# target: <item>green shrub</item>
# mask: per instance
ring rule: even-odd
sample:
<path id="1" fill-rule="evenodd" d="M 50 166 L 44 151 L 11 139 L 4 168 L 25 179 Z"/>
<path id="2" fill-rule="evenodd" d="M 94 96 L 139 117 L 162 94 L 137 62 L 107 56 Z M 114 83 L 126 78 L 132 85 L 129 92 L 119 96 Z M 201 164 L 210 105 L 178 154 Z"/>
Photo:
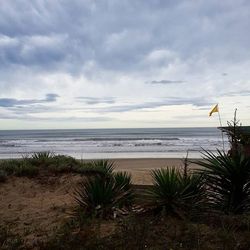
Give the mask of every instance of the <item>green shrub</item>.
<path id="1" fill-rule="evenodd" d="M 37 175 L 38 175 L 39 171 L 39 170 L 36 166 L 32 165 L 28 162 L 27 161 L 23 161 L 16 169 L 14 173 L 14 175 L 21 177 L 22 176 L 33 177 Z"/>
<path id="2" fill-rule="evenodd" d="M 17 159 L 15 160 L 4 160 L 0 161 L 0 169 L 6 172 L 8 174 L 6 175 L 10 175 L 14 174 L 14 173 L 19 166 L 21 161 L 23 160 Z"/>
<path id="3" fill-rule="evenodd" d="M 104 177 L 108 177 L 112 176 L 114 169 L 114 162 L 107 160 L 98 160 L 91 162 L 91 167 L 94 168 L 92 169 L 97 171 Z"/>
<path id="4" fill-rule="evenodd" d="M 33 159 L 40 160 L 52 158 L 54 155 L 54 153 L 49 151 L 44 151 L 40 152 L 36 152 L 31 155 L 32 160 Z"/>
<path id="5" fill-rule="evenodd" d="M 3 171 L 8 175 L 25 176 L 32 177 L 38 174 L 39 170 L 36 166 L 32 165 L 28 160 L 24 159 L 17 159 L 15 160 L 5 160 L 1 161 L 0 166 L 0 170 Z"/>
<path id="6" fill-rule="evenodd" d="M 47 160 L 47 164 L 48 170 L 49 170 L 56 173 L 71 172 L 75 172 L 78 168 L 80 166 L 80 162 L 78 161 L 74 158 L 70 156 L 62 155 L 56 155 Z"/>
<path id="7" fill-rule="evenodd" d="M 206 177 L 206 184 L 208 187 L 211 208 L 222 211 L 227 214 L 233 213 L 234 214 L 240 214 L 250 211 L 250 158 L 246 158 L 243 154 L 239 152 L 233 156 L 229 156 L 225 153 L 217 150 L 217 154 L 208 151 L 204 151 L 203 156 L 203 160 L 198 161 L 194 162 L 203 167 L 199 172 L 203 173 Z"/>
<path id="8" fill-rule="evenodd" d="M 189 175 L 185 177 L 181 175 L 180 171 L 173 167 L 171 168 L 167 167 L 169 168 L 163 169 L 152 170 L 153 185 L 149 192 L 149 198 L 151 203 L 157 210 L 162 211 L 168 214 L 174 214 L 182 217 L 185 213 L 189 212 L 189 209 L 196 207 L 200 204 L 203 199 L 205 195 L 204 183 L 202 180 L 203 177 L 199 175 Z"/>
<path id="9" fill-rule="evenodd" d="M 37 152 L 33 153 L 29 159 L 31 164 L 38 165 L 48 165 L 51 159 L 55 156 L 53 152 L 47 151 L 43 151 L 45 152 Z"/>
<path id="10" fill-rule="evenodd" d="M 115 176 L 117 177 L 112 176 L 106 177 L 96 176 L 85 181 L 81 183 L 75 192 L 75 199 L 81 209 L 82 208 L 87 214 L 91 214 L 98 217 L 107 217 L 112 215 L 116 208 L 120 208 L 127 205 L 131 204 L 133 195 L 133 192 L 131 186 L 131 180 L 129 174 L 119 174 Z"/>
<path id="11" fill-rule="evenodd" d="M 90 162 L 81 162 L 78 167 L 74 168 L 74 172 L 84 175 L 96 175 L 100 176 L 103 175 L 103 170 L 101 168 L 97 168 Z"/>
<path id="12" fill-rule="evenodd" d="M 135 197 L 134 190 L 133 190 L 131 174 L 130 174 L 126 172 L 122 172 L 120 171 L 113 174 L 113 175 L 116 187 L 118 188 L 122 188 L 122 189 L 126 194 L 126 199 L 124 199 L 124 202 L 120 204 L 121 208 L 123 206 L 128 206 L 132 205 L 133 200 Z"/>

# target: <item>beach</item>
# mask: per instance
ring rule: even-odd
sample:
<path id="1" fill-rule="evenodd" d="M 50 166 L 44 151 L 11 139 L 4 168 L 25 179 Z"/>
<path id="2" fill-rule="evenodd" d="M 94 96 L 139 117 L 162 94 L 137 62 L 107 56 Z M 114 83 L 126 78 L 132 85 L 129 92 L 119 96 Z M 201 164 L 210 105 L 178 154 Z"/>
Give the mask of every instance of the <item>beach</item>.
<path id="1" fill-rule="evenodd" d="M 152 183 L 150 173 L 151 170 L 156 169 L 162 168 L 169 167 L 183 168 L 184 165 L 183 160 L 185 159 L 179 158 L 148 158 L 142 159 L 136 158 L 138 159 L 116 159 L 114 160 L 115 166 L 116 171 L 125 171 L 129 172 L 132 176 L 132 179 L 134 184 L 143 185 L 147 185 Z M 193 163 L 188 164 L 188 169 L 193 169 L 199 167 Z"/>

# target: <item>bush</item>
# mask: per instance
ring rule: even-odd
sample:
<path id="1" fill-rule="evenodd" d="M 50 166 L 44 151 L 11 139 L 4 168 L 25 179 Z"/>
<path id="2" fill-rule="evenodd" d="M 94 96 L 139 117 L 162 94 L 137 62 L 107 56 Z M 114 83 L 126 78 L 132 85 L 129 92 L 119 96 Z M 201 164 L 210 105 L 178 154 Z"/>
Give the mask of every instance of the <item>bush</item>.
<path id="1" fill-rule="evenodd" d="M 39 172 L 39 169 L 35 166 L 31 165 L 29 162 L 25 161 L 23 161 L 16 169 L 14 173 L 15 175 L 20 177 L 23 176 L 32 177 L 36 176 Z"/>
<path id="2" fill-rule="evenodd" d="M 6 173 L 6 175 L 27 176 L 30 177 L 36 176 L 38 174 L 39 170 L 37 167 L 32 165 L 28 160 L 24 159 L 18 159 L 16 160 L 5 160 L 1 161 L 0 168 L 0 170 Z"/>
<path id="3" fill-rule="evenodd" d="M 159 211 L 163 211 L 168 214 L 173 214 L 182 217 L 185 213 L 189 212 L 190 208 L 196 207 L 201 203 L 205 196 L 205 192 L 203 178 L 201 175 L 189 175 L 185 177 L 181 175 L 180 171 L 175 168 L 169 168 L 164 169 L 158 169 L 152 171 L 153 182 L 153 186 L 149 191 L 149 198 L 153 206 Z"/>
<path id="4" fill-rule="evenodd" d="M 250 158 L 246 158 L 243 154 L 239 152 L 230 157 L 223 152 L 217 150 L 217 155 L 208 151 L 203 152 L 203 161 L 196 161 L 196 163 L 203 167 L 199 172 L 203 173 L 206 177 L 206 184 L 208 187 L 210 202 L 211 207 L 217 210 L 222 211 L 227 214 L 241 214 L 250 210 Z"/>
<path id="5" fill-rule="evenodd" d="M 23 160 L 4 160 L 0 161 L 0 168 L 1 170 L 6 172 L 8 176 L 9 175 L 14 174 L 14 173 L 19 166 L 22 161 Z"/>
<path id="6" fill-rule="evenodd" d="M 57 155 L 48 159 L 46 164 L 48 168 L 48 170 L 52 170 L 51 171 L 56 173 L 71 172 L 73 171 L 74 173 L 79 168 L 80 164 L 81 163 L 74 158 L 70 156 L 62 155 Z"/>
<path id="7" fill-rule="evenodd" d="M 105 171 L 101 175 L 97 175 L 81 183 L 78 188 L 75 192 L 75 199 L 79 206 L 81 208 L 88 214 L 100 217 L 106 217 L 111 216 L 116 209 L 131 205 L 134 196 L 132 188 L 131 180 L 131 176 L 125 172 L 112 173 L 113 169 L 113 165 L 105 163 Z"/>
<path id="8" fill-rule="evenodd" d="M 31 155 L 30 162 L 35 165 L 47 165 L 51 159 L 55 156 L 53 152 L 47 151 L 43 151 L 45 152 L 36 152 Z"/>
<path id="9" fill-rule="evenodd" d="M 114 169 L 114 162 L 107 160 L 96 160 L 98 161 L 94 161 L 91 163 L 91 167 L 94 168 L 92 169 L 97 171 L 104 177 L 108 177 L 112 176 Z"/>
<path id="10" fill-rule="evenodd" d="M 125 197 L 124 203 L 121 203 L 120 206 L 125 206 L 130 207 L 128 206 L 132 205 L 133 200 L 135 197 L 134 191 L 132 185 L 132 181 L 131 174 L 130 174 L 126 172 L 117 172 L 113 174 L 116 187 L 119 189 L 121 188 L 126 194 L 126 199 Z"/>

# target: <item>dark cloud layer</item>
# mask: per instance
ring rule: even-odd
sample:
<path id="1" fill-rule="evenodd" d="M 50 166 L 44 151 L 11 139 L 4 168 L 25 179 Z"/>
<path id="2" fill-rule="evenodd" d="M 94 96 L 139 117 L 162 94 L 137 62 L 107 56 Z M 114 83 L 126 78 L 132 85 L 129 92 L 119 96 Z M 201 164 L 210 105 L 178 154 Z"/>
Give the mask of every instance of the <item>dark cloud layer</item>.
<path id="1" fill-rule="evenodd" d="M 146 1 L 140 0 L 132 1 L 88 1 L 74 0 L 67 2 L 35 0 L 31 1 L 1 1 L 0 18 L 0 44 L 1 48 L 0 61 L 3 68 L 12 65 L 23 65 L 31 67 L 38 67 L 44 70 L 66 70 L 72 73 L 81 70 L 83 65 L 91 61 L 102 68 L 121 70 L 139 70 L 141 59 L 146 55 L 156 49 L 168 48 L 169 51 L 176 51 L 182 59 L 187 60 L 191 57 L 204 53 L 209 60 L 244 60 L 250 56 L 248 46 L 250 42 L 250 38 L 248 34 L 250 10 L 249 1 L 224 1 L 220 3 L 216 1 L 208 1 L 195 3 L 191 1 Z"/>
<path id="2" fill-rule="evenodd" d="M 180 98 L 175 97 L 171 98 L 165 98 L 158 101 L 153 101 L 141 103 L 134 104 L 118 105 L 113 105 L 109 107 L 100 108 L 96 108 L 90 109 L 96 112 L 123 112 L 136 111 L 140 110 L 157 108 L 165 106 L 182 105 L 192 105 L 198 107 L 204 106 L 211 105 L 213 104 L 212 100 L 208 99 L 198 98 Z"/>
<path id="3" fill-rule="evenodd" d="M 111 104 L 115 103 L 115 101 L 113 97 L 107 97 L 103 98 L 99 97 L 101 98 L 97 97 L 77 97 L 77 100 L 85 102 L 87 104 Z"/>
<path id="4" fill-rule="evenodd" d="M 177 80 L 162 80 L 158 81 L 154 80 L 148 83 L 153 84 L 176 84 L 185 83 L 185 81 Z"/>
<path id="5" fill-rule="evenodd" d="M 40 103 L 44 103 L 55 102 L 58 96 L 57 94 L 54 94 L 50 93 L 52 94 L 47 94 L 45 98 L 43 99 L 28 99 L 22 100 L 11 98 L 0 98 L 0 107 L 12 107 L 24 105 L 31 105 Z"/>

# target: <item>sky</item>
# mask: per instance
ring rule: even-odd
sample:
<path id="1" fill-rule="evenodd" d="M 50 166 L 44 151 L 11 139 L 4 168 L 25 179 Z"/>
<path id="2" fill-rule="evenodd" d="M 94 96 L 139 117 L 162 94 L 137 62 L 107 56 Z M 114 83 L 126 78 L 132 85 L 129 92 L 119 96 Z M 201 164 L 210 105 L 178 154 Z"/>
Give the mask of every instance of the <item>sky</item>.
<path id="1" fill-rule="evenodd" d="M 223 126 L 232 119 L 236 107 L 238 111 L 237 115 L 243 125 L 250 125 L 250 0 L 211 0 L 207 1 L 195 0 L 160 0 L 105 0 L 0 0 L 0 129 L 120 128 L 147 127 L 219 127 L 218 114 L 208 115 L 213 106 L 218 103 Z"/>

